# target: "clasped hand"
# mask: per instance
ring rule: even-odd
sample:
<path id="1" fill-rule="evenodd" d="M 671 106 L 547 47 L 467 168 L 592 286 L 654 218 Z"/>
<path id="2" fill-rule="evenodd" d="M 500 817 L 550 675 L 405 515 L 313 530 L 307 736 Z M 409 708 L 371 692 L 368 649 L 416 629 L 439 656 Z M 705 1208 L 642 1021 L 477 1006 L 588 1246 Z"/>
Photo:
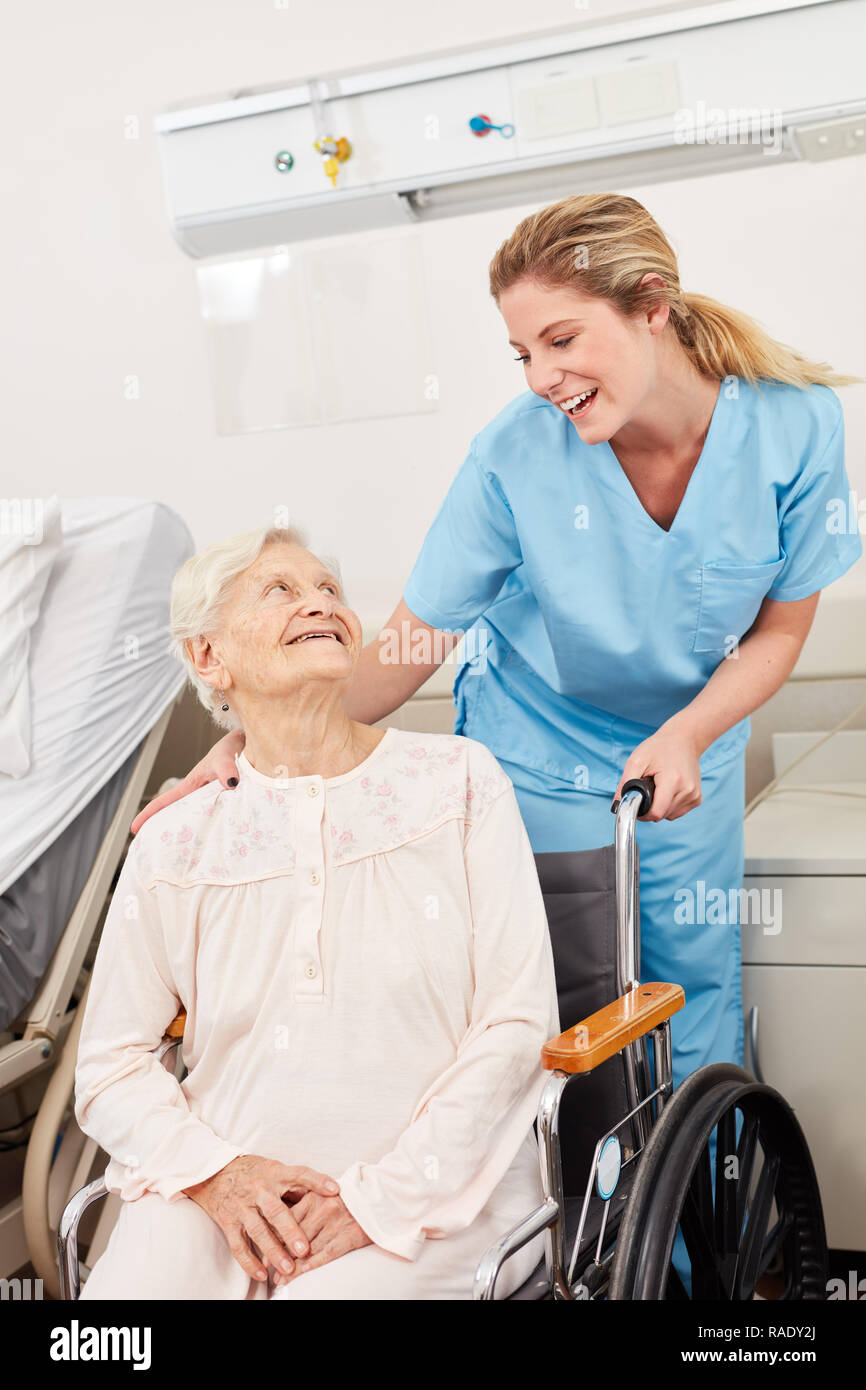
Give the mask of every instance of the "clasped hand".
<path id="1" fill-rule="evenodd" d="M 372 1243 L 343 1203 L 336 1180 L 305 1166 L 291 1166 L 255 1155 L 240 1155 L 209 1179 L 185 1189 L 185 1194 L 200 1206 L 222 1230 L 234 1258 L 251 1278 L 264 1283 L 270 1267 L 274 1285 L 283 1285 L 299 1274 L 322 1265 L 351 1250 Z"/>

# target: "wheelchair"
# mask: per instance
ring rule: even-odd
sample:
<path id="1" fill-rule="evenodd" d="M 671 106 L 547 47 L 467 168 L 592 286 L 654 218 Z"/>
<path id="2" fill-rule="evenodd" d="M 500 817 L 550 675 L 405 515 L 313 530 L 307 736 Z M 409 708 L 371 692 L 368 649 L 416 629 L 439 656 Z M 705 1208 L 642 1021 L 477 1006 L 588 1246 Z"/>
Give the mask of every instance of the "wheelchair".
<path id="1" fill-rule="evenodd" d="M 824 1300 L 827 1286 L 827 1250 L 819 1188 L 805 1137 L 791 1108 L 779 1093 L 733 1063 L 710 1064 L 692 1073 L 674 1094 L 670 1019 L 686 1002 L 680 985 L 640 982 L 639 868 L 635 821 L 651 807 L 654 784 L 650 777 L 625 783 L 617 812 L 614 844 L 599 849 L 534 855 L 551 933 L 561 1021 L 580 1020 L 543 1047 L 542 1064 L 551 1074 L 542 1092 L 536 1124 L 544 1201 L 487 1251 L 476 1270 L 472 1299 L 493 1300 L 498 1277 L 508 1259 L 543 1232 L 546 1256 L 527 1281 L 508 1296 L 510 1300 L 752 1300 L 760 1285 L 783 1300 Z M 80 1293 L 79 1226 L 88 1207 L 108 1192 L 101 1176 L 75 1192 L 63 1210 L 57 1236 L 61 1298 L 76 1301 Z M 157 1052 L 164 1064 L 174 1066 L 186 1015 L 178 1015 Z M 691 1268 L 684 1280 L 673 1260 L 677 1232 Z"/>
<path id="2" fill-rule="evenodd" d="M 828 1261 L 822 1206 L 815 1171 L 801 1127 L 783 1096 L 739 1066 L 722 1062 L 697 1069 L 673 1092 L 670 1017 L 685 1004 L 683 989 L 670 983 L 640 984 L 639 863 L 635 824 L 650 809 L 655 786 L 651 777 L 625 782 L 617 814 L 614 844 L 599 850 L 535 854 L 551 933 L 561 1020 L 582 1019 L 543 1047 L 542 1066 L 551 1073 L 541 1096 L 536 1123 L 544 1202 L 489 1249 L 476 1270 L 473 1299 L 491 1299 L 504 1262 L 540 1233 L 545 1231 L 545 1258 L 530 1278 L 509 1297 L 515 1300 L 683 1300 L 749 1301 L 756 1297 L 790 1300 L 826 1300 Z M 653 1039 L 653 1076 L 647 1038 Z M 680 1253 L 677 1269 L 674 1254 L 677 1234 Z"/>

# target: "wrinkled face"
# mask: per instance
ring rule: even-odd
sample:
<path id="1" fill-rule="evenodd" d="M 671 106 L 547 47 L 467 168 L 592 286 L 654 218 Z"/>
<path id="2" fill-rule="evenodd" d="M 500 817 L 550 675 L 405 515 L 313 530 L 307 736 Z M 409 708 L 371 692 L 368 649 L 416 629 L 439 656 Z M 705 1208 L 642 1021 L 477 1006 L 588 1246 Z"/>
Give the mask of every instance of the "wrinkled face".
<path id="1" fill-rule="evenodd" d="M 362 646 L 362 629 L 356 614 L 343 603 L 339 581 L 316 556 L 297 544 L 266 544 L 257 560 L 237 578 L 222 611 L 220 627 L 211 642 L 213 657 L 230 675 L 229 685 L 221 676 L 218 686 L 231 691 L 235 702 L 242 701 L 245 692 L 282 697 L 309 682 L 335 682 L 342 685 L 350 679 Z"/>
<path id="2" fill-rule="evenodd" d="M 669 315 L 666 307 L 626 319 L 609 301 L 586 295 L 574 289 L 549 289 L 525 278 L 501 293 L 499 304 L 511 341 L 523 363 L 528 387 L 563 410 L 586 444 L 610 439 L 636 412 L 654 386 L 659 336 Z"/>

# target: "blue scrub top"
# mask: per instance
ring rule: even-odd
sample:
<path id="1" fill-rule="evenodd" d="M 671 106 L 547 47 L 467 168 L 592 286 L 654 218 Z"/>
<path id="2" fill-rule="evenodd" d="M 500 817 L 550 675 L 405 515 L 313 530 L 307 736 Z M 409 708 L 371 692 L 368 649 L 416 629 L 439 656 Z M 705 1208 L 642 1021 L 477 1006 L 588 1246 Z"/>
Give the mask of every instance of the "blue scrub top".
<path id="1" fill-rule="evenodd" d="M 562 411 L 530 390 L 518 396 L 472 439 L 469 452 L 434 519 L 403 594 L 413 614 L 436 628 L 468 632 L 454 685 L 457 732 L 479 740 L 504 759 L 563 779 L 583 789 L 612 793 L 633 748 L 691 701 L 754 621 L 763 599 L 795 600 L 811 595 L 842 575 L 863 552 L 844 461 L 844 422 L 839 398 L 826 386 L 804 389 L 765 380 L 755 387 L 739 377 L 723 379 L 702 451 L 670 530 L 664 531 L 646 512 L 607 441 L 587 446 Z M 740 754 L 749 738 L 749 719 L 743 719 L 706 749 L 700 765 L 706 772 Z"/>

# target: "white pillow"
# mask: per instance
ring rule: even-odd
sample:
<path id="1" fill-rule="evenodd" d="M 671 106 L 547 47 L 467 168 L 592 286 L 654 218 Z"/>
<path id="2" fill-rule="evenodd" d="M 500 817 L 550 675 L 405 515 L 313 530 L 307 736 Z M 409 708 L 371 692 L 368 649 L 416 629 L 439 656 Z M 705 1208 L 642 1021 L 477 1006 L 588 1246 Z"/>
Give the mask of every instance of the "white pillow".
<path id="1" fill-rule="evenodd" d="M 57 494 L 47 497 L 0 499 L 0 773 L 20 778 L 29 771 L 31 748 L 31 715 L 29 669 L 30 636 L 39 614 L 49 577 L 62 545 L 61 506 Z"/>

